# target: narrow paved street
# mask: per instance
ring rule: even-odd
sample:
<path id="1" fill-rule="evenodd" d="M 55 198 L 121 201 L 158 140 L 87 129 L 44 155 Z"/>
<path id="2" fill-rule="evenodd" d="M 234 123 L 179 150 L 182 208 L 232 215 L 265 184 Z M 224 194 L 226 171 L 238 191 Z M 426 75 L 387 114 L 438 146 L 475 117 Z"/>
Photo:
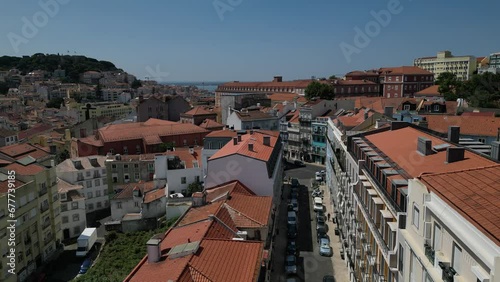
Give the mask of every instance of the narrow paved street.
<path id="1" fill-rule="evenodd" d="M 325 275 L 333 275 L 337 282 L 348 281 L 348 270 L 345 265 L 345 261 L 340 256 L 341 243 L 338 236 L 334 234 L 335 227 L 332 221 L 327 223 L 328 227 L 328 233 L 333 251 L 333 257 L 327 257 L 319 255 L 319 249 L 316 232 L 316 216 L 313 210 L 313 204 L 311 195 L 315 172 L 324 169 L 324 167 L 312 164 L 306 164 L 306 167 L 292 168 L 285 172 L 286 179 L 293 178 L 297 178 L 300 184 L 298 200 L 299 205 L 298 214 L 298 232 L 296 240 L 298 253 L 297 262 L 297 275 L 285 275 L 285 264 L 286 250 L 289 239 L 287 237 L 287 204 L 289 200 L 291 185 L 285 182 L 283 197 L 283 203 L 280 207 L 278 223 L 279 234 L 276 235 L 274 252 L 273 269 L 271 277 L 271 281 L 279 282 L 284 281 L 289 277 L 296 277 L 300 281 L 305 281 L 322 282 Z M 323 204 L 326 208 L 325 215 L 329 213 L 333 219 L 333 212 L 329 193 L 324 185 L 319 187 L 325 192 Z"/>

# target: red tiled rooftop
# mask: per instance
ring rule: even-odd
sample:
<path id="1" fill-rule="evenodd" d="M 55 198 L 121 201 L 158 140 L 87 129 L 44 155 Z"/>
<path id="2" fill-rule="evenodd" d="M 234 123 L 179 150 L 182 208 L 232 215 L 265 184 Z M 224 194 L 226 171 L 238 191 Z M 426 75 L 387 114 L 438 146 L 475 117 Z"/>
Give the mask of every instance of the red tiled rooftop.
<path id="1" fill-rule="evenodd" d="M 296 100 L 299 96 L 298 94 L 294 93 L 273 93 L 266 96 L 273 102 L 281 102 L 285 101 L 292 102 Z"/>
<path id="2" fill-rule="evenodd" d="M 51 155 L 46 151 L 29 144 L 15 144 L 13 145 L 2 147 L 0 148 L 0 152 L 12 158 L 19 159 L 23 158 L 29 155 L 34 158 L 36 159 L 40 159 L 42 158 Z"/>
<path id="3" fill-rule="evenodd" d="M 500 119 L 493 116 L 454 116 L 432 115 L 423 115 L 426 117 L 428 124 L 428 128 L 435 131 L 443 133 L 447 133 L 449 126 L 460 126 L 460 133 L 466 135 L 489 136 L 496 137 L 498 133 L 498 128 L 500 128 Z"/>
<path id="4" fill-rule="evenodd" d="M 201 106 L 197 106 L 181 115 L 195 116 L 202 115 L 208 115 L 217 114 L 211 111 L 206 110 L 205 107 Z"/>
<path id="5" fill-rule="evenodd" d="M 220 207 L 223 203 L 221 202 L 217 202 L 198 207 L 194 207 L 190 208 L 188 212 L 184 215 L 180 221 L 179 220 L 178 226 L 181 226 L 191 224 L 208 218 L 209 215 L 213 215 L 216 214 Z"/>
<path id="6" fill-rule="evenodd" d="M 205 119 L 199 126 L 202 128 L 210 129 L 213 128 L 223 128 L 224 126 L 224 125 L 215 121 L 211 119 Z"/>
<path id="7" fill-rule="evenodd" d="M 0 194 L 4 194 L 8 192 L 10 188 L 11 189 L 17 189 L 23 186 L 25 183 L 20 181 L 20 180 L 15 179 L 14 182 L 9 182 L 8 180 L 2 181 L 0 181 Z M 7 204 L 4 205 L 7 206 Z"/>
<path id="8" fill-rule="evenodd" d="M 144 204 L 147 204 L 154 201 L 159 199 L 163 197 L 166 197 L 165 192 L 165 188 L 160 188 L 162 189 L 157 189 L 153 191 L 147 192 L 143 200 Z"/>
<path id="9" fill-rule="evenodd" d="M 467 116 L 478 116 L 491 117 L 495 117 L 495 112 L 465 112 L 461 114 L 462 117 Z"/>
<path id="10" fill-rule="evenodd" d="M 371 142 L 394 162 L 395 162 L 412 177 L 417 177 L 423 173 L 433 173 L 446 172 L 488 166 L 495 164 L 494 162 L 471 152 L 465 151 L 465 160 L 445 164 L 447 151 L 443 151 L 426 156 L 420 155 L 417 150 L 418 137 L 424 137 L 430 139 L 433 146 L 444 144 L 447 142 L 411 127 L 406 127 L 398 130 L 390 130 L 373 134 L 366 135 L 365 138 Z"/>
<path id="11" fill-rule="evenodd" d="M 19 132 L 18 136 L 19 140 L 28 139 L 34 135 L 37 134 L 47 131 L 53 128 L 51 127 L 53 126 L 46 124 L 41 124 L 29 129 L 22 131 Z"/>
<path id="12" fill-rule="evenodd" d="M 207 194 L 206 199 L 207 202 L 212 202 L 221 199 L 227 199 L 224 196 L 228 194 L 232 195 L 234 194 L 251 195 L 255 195 L 255 193 L 237 180 L 222 184 L 210 188 L 205 190 Z"/>
<path id="13" fill-rule="evenodd" d="M 236 131 L 230 130 L 220 130 L 216 131 L 213 131 L 208 134 L 207 134 L 205 138 L 212 137 L 237 137 L 238 133 Z"/>
<path id="14" fill-rule="evenodd" d="M 137 188 L 140 189 L 141 193 L 143 194 L 148 192 L 154 189 L 155 185 L 154 181 L 150 181 L 144 182 L 145 181 L 141 181 L 137 183 L 129 183 L 122 185 L 117 185 L 116 189 L 122 189 L 119 193 L 114 196 L 114 199 L 125 199 L 132 198 L 133 196 L 133 190 Z"/>
<path id="15" fill-rule="evenodd" d="M 194 255 L 189 265 L 212 281 L 223 282 L 252 282 L 257 280 L 259 274 L 263 248 L 263 242 L 246 241 L 222 240 L 206 239 L 201 242 L 200 248 L 203 248 L 203 252 L 199 255 Z"/>
<path id="16" fill-rule="evenodd" d="M 443 96 L 439 93 L 438 88 L 439 90 L 439 85 L 434 85 L 415 93 L 415 96 Z"/>
<path id="17" fill-rule="evenodd" d="M 26 166 L 23 165 L 18 163 L 13 163 L 9 165 L 5 167 L 4 166 L 5 170 L 12 170 L 16 172 L 16 174 L 30 176 L 35 175 L 45 170 L 46 169 L 42 166 L 35 163 L 30 164 Z"/>
<path id="18" fill-rule="evenodd" d="M 266 133 L 262 132 L 254 131 L 254 134 L 246 134 L 241 136 L 241 141 L 236 145 L 233 144 L 233 142 L 229 142 L 222 148 L 213 155 L 209 160 L 212 160 L 236 154 L 260 160 L 264 161 L 268 161 L 270 158 L 278 139 L 277 137 Z M 270 146 L 264 145 L 263 140 L 264 136 L 270 136 Z M 248 147 L 248 144 L 253 144 L 253 149 L 251 152 Z M 279 135 L 279 131 L 277 134 Z"/>
<path id="19" fill-rule="evenodd" d="M 305 88 L 312 82 L 317 80 L 307 79 L 302 80 L 287 81 L 277 82 L 270 81 L 264 82 L 229 82 L 219 85 L 217 91 L 225 91 L 223 90 L 219 90 L 223 87 L 251 87 L 253 88 L 268 87 L 283 88 L 281 87 L 298 88 Z M 248 90 L 250 92 L 254 90 Z M 226 90 L 229 91 L 231 90 Z"/>
<path id="20" fill-rule="evenodd" d="M 239 194 L 233 193 L 231 197 L 226 203 L 240 214 L 248 218 L 262 226 L 266 226 L 268 224 L 270 215 L 270 211 L 272 207 L 272 197 L 261 197 L 252 195 L 250 196 Z M 237 224 L 238 228 L 242 226 Z M 250 202 L 253 205 L 249 205 Z"/>
<path id="21" fill-rule="evenodd" d="M 162 153 L 165 155 L 178 157 L 180 160 L 184 162 L 185 166 L 186 169 L 195 168 L 194 163 L 194 162 L 198 162 L 198 167 L 202 167 L 201 155 L 202 151 L 201 147 L 197 147 L 193 149 L 193 153 L 191 153 L 189 148 L 181 147 L 183 148 L 176 148 L 175 151 L 169 151 Z"/>
<path id="22" fill-rule="evenodd" d="M 155 119 L 150 119 L 146 122 L 142 122 L 110 125 L 99 129 L 99 138 L 105 142 L 112 142 L 117 141 L 141 139 L 147 136 L 166 136 L 196 133 L 205 133 L 209 131 L 193 124 L 181 123 Z"/>
<path id="23" fill-rule="evenodd" d="M 342 123 L 343 126 L 348 127 L 355 127 L 365 121 L 365 110 L 361 110 L 356 114 L 351 116 L 347 115 L 336 118 Z M 368 113 L 368 117 L 370 117 L 373 115 L 373 111 L 369 111 Z"/>
<path id="24" fill-rule="evenodd" d="M 438 195 L 485 235 L 493 241 L 497 246 L 500 245 L 500 200 L 500 165 L 485 167 L 480 167 L 472 169 L 449 172 L 434 174 L 424 174 L 420 178 L 427 188 Z"/>
<path id="25" fill-rule="evenodd" d="M 380 68 L 381 75 L 389 74 L 395 74 L 402 75 L 402 74 L 409 75 L 407 74 L 413 75 L 417 74 L 424 75 L 432 75 L 432 73 L 419 67 L 413 66 L 401 66 L 399 67 L 388 67 Z"/>

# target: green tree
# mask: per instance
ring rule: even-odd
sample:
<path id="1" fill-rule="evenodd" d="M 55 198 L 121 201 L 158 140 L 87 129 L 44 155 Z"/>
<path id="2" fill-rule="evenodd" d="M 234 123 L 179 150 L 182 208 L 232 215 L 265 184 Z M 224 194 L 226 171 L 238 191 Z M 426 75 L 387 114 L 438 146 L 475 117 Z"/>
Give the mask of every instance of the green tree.
<path id="1" fill-rule="evenodd" d="M 64 99 L 62 98 L 52 98 L 46 105 L 47 108 L 55 108 L 59 109 L 61 105 L 64 101 Z"/>
<path id="2" fill-rule="evenodd" d="M 331 75 L 329 78 L 329 80 L 334 80 L 338 78 L 334 75 Z"/>
<path id="3" fill-rule="evenodd" d="M 460 81 L 458 79 L 456 75 L 450 72 L 444 72 L 439 75 L 436 81 L 436 84 L 439 85 L 438 92 L 443 95 L 445 99 L 449 101 L 451 100 L 455 100 L 458 98 L 462 98 L 464 95 L 463 90 L 464 92 L 464 84 Z"/>
<path id="4" fill-rule="evenodd" d="M 172 150 L 174 147 L 174 146 L 173 142 L 165 142 L 167 143 L 163 143 L 159 145 L 159 150 L 162 152 L 164 152 Z"/>
<path id="5" fill-rule="evenodd" d="M 60 163 L 69 158 L 70 158 L 70 155 L 68 151 L 66 150 L 64 150 L 60 152 L 56 155 L 56 162 L 59 163 Z"/>
<path id="6" fill-rule="evenodd" d="M 201 183 L 199 182 L 194 182 L 190 184 L 189 183 L 187 190 L 188 197 L 192 195 L 193 193 L 197 192 L 201 192 L 203 189 L 203 187 Z"/>
<path id="7" fill-rule="evenodd" d="M 142 82 L 141 81 L 136 79 L 137 80 L 134 80 L 131 84 L 131 88 L 136 89 L 142 86 Z"/>
<path id="8" fill-rule="evenodd" d="M 305 98 L 309 100 L 316 97 L 323 99 L 327 99 L 330 100 L 334 98 L 334 94 L 333 87 L 329 84 L 325 83 L 321 83 L 317 81 L 313 81 L 306 87 L 305 92 Z"/>

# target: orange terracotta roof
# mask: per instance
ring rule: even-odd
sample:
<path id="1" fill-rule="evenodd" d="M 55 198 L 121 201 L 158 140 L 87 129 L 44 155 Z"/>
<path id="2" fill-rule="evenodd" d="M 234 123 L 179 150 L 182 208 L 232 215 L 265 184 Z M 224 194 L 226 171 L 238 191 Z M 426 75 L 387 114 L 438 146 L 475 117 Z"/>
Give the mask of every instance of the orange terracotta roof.
<path id="1" fill-rule="evenodd" d="M 257 280 L 260 270 L 263 248 L 263 242 L 247 241 L 221 240 L 206 239 L 201 242 L 200 248 L 203 248 L 203 252 L 199 255 L 195 255 L 190 262 L 190 266 L 212 281 L 223 282 L 252 282 Z"/>
<path id="2" fill-rule="evenodd" d="M 238 133 L 236 131 L 232 130 L 219 130 L 217 131 L 213 131 L 206 135 L 205 138 L 214 137 L 237 137 Z"/>
<path id="3" fill-rule="evenodd" d="M 121 185 L 117 185 L 116 187 L 118 190 L 122 189 L 119 193 L 115 195 L 113 199 L 125 199 L 132 198 L 133 196 L 133 190 L 139 188 L 142 194 L 143 194 L 148 192 L 154 189 L 155 185 L 154 181 L 150 181 L 144 182 L 145 181 L 140 181 L 137 183 L 129 183 Z"/>
<path id="4" fill-rule="evenodd" d="M 279 88 L 283 87 L 300 88 L 305 88 L 312 82 L 317 80 L 307 79 L 304 80 L 285 81 L 279 82 L 274 82 L 270 81 L 266 82 L 229 82 L 219 85 L 217 91 L 225 91 L 223 90 L 218 90 L 224 87 L 251 87 L 255 88 L 264 87 L 274 87 Z"/>
<path id="5" fill-rule="evenodd" d="M 193 207 L 189 209 L 189 210 L 182 218 L 179 222 L 177 226 L 180 226 L 192 224 L 192 223 L 207 219 L 209 215 L 215 215 L 223 203 L 221 202 L 216 202 L 214 203 L 209 204 L 199 207 Z"/>
<path id="6" fill-rule="evenodd" d="M 276 136 L 255 130 L 253 134 L 246 134 L 241 136 L 241 141 L 236 145 L 233 144 L 233 142 L 229 142 L 212 156 L 209 160 L 212 160 L 225 157 L 236 154 L 260 160 L 264 161 L 268 161 L 270 158 L 278 139 Z M 270 136 L 270 146 L 264 145 L 263 140 L 264 136 Z M 253 150 L 250 152 L 248 144 L 253 144 Z"/>
<path id="7" fill-rule="evenodd" d="M 211 202 L 219 200 L 224 200 L 227 198 L 224 196 L 228 195 L 238 194 L 251 196 L 249 195 L 255 195 L 255 193 L 243 184 L 237 180 L 235 180 L 230 182 L 221 184 L 210 188 L 205 190 L 207 194 L 206 199 L 207 202 Z"/>
<path id="8" fill-rule="evenodd" d="M 234 209 L 240 215 L 242 215 L 253 221 L 261 226 L 267 226 L 269 222 L 270 216 L 270 211 L 272 207 L 272 197 L 261 197 L 253 195 L 249 196 L 233 193 L 228 201 L 226 201 L 227 205 Z M 235 224 L 239 227 L 244 227 L 237 223 Z M 249 205 L 250 202 L 253 205 Z"/>
<path id="9" fill-rule="evenodd" d="M 143 202 L 145 204 L 147 204 L 163 197 L 166 197 L 165 192 L 165 188 L 161 188 L 146 193 Z"/>
<path id="10" fill-rule="evenodd" d="M 22 131 L 19 132 L 18 137 L 21 140 L 25 139 L 29 139 L 31 137 L 36 134 L 41 134 L 39 133 L 45 132 L 51 129 L 52 129 L 52 125 L 45 124 L 41 124 L 29 129 Z"/>
<path id="11" fill-rule="evenodd" d="M 348 73 L 345 75 L 346 77 L 351 76 L 374 76 L 378 77 L 379 75 L 378 71 L 376 70 L 371 70 L 369 71 L 352 71 Z"/>
<path id="12" fill-rule="evenodd" d="M 105 142 L 121 141 L 128 140 L 141 139 L 147 136 L 168 136 L 185 134 L 196 133 L 205 133 L 209 131 L 193 124 L 181 123 L 155 119 L 150 119 L 145 122 L 130 123 L 110 125 L 99 129 L 99 139 Z"/>
<path id="13" fill-rule="evenodd" d="M 293 115 L 291 119 L 288 121 L 291 123 L 298 123 L 299 121 L 299 119 L 300 111 L 296 110 Z"/>
<path id="14" fill-rule="evenodd" d="M 216 114 L 216 113 L 206 110 L 205 107 L 201 106 L 198 106 L 184 113 L 183 115 L 195 116 L 202 115 L 209 115 Z"/>
<path id="15" fill-rule="evenodd" d="M 415 96 L 443 96 L 439 93 L 438 88 L 439 90 L 439 85 L 434 85 L 415 93 Z"/>
<path id="16" fill-rule="evenodd" d="M 36 159 L 40 159 L 46 157 L 50 155 L 50 153 L 42 149 L 29 144 L 16 144 L 12 145 L 3 147 L 0 148 L 0 152 L 12 158 L 16 159 L 20 159 L 25 157 L 29 155 L 34 158 Z"/>
<path id="17" fill-rule="evenodd" d="M 162 258 L 159 262 L 153 263 L 148 263 L 147 254 L 125 280 L 126 281 L 134 282 L 155 281 L 169 281 L 167 280 L 177 281 L 188 264 L 193 255 L 188 255 L 180 258 L 172 259 L 167 257 L 168 250 L 178 245 L 188 243 L 188 239 L 191 242 L 201 241 L 211 224 L 211 221 L 206 220 L 200 222 L 181 227 L 177 227 L 169 229 L 160 244 Z"/>
<path id="18" fill-rule="evenodd" d="M 467 116 L 478 116 L 491 117 L 495 117 L 495 112 L 465 112 L 461 114 L 462 117 Z"/>
<path id="19" fill-rule="evenodd" d="M 365 116 L 365 110 L 359 110 L 358 114 L 350 116 L 348 115 L 338 117 L 337 119 L 343 126 L 348 127 L 355 127 L 365 121 L 364 114 Z M 368 111 L 368 117 L 371 117 L 374 113 L 373 111 Z"/>
<path id="20" fill-rule="evenodd" d="M 427 115 L 423 115 L 427 120 L 429 129 L 442 133 L 447 133 L 449 126 L 460 126 L 460 133 L 466 135 L 489 136 L 497 136 L 498 132 L 498 128 L 500 128 L 500 118 L 489 116 L 459 116 Z"/>
<path id="21" fill-rule="evenodd" d="M 23 175 L 30 176 L 35 175 L 45 170 L 46 169 L 42 166 L 35 163 L 30 164 L 26 166 L 22 166 L 24 165 L 17 163 L 13 163 L 9 165 L 5 167 L 4 166 L 5 170 L 13 170 L 19 175 Z"/>
<path id="22" fill-rule="evenodd" d="M 381 75 L 389 74 L 408 75 L 432 75 L 432 73 L 419 67 L 413 66 L 402 66 L 398 67 L 388 67 L 380 68 Z"/>
<path id="23" fill-rule="evenodd" d="M 9 182 L 8 179 L 7 180 L 1 181 L 0 182 L 0 194 L 4 194 L 8 192 L 10 188 L 11 189 L 14 188 L 14 189 L 18 189 L 22 187 L 25 183 L 20 181 L 20 180 L 15 179 L 14 182 Z M 7 206 L 7 204 L 4 205 Z"/>
<path id="24" fill-rule="evenodd" d="M 412 177 L 417 177 L 423 173 L 433 173 L 446 172 L 472 168 L 489 166 L 495 164 L 493 161 L 466 150 L 464 160 L 451 163 L 445 163 L 447 151 L 443 151 L 426 156 L 423 156 L 416 152 L 417 150 L 418 137 L 424 137 L 432 140 L 432 146 L 448 143 L 440 139 L 424 132 L 411 127 L 406 127 L 396 130 L 390 130 L 366 135 L 365 138 L 371 142 L 394 162 L 395 162 Z"/>
<path id="25" fill-rule="evenodd" d="M 174 156 L 178 157 L 181 161 L 184 161 L 186 169 L 195 168 L 194 163 L 194 162 L 198 162 L 198 167 L 202 167 L 202 163 L 201 158 L 202 149 L 201 147 L 197 147 L 193 149 L 193 154 L 190 153 L 190 149 L 188 148 L 183 147 L 179 148 L 176 148 L 175 151 L 168 151 L 163 154 L 166 155 L 170 156 Z"/>
<path id="26" fill-rule="evenodd" d="M 500 246 L 500 164 L 488 167 L 481 167 L 465 170 L 435 174 L 422 175 L 420 178 L 429 190 L 437 194 L 472 224 L 495 243 Z"/>
<path id="27" fill-rule="evenodd" d="M 205 119 L 199 126 L 202 128 L 210 129 L 215 128 L 223 128 L 224 126 L 224 125 L 217 122 L 211 119 Z"/>
<path id="28" fill-rule="evenodd" d="M 298 94 L 292 93 L 273 93 L 266 96 L 273 102 L 281 102 L 285 101 L 292 102 L 296 100 L 299 96 Z"/>
<path id="29" fill-rule="evenodd" d="M 75 185 L 67 182 L 62 179 L 58 178 L 57 177 L 57 182 L 58 192 L 61 193 L 66 193 L 73 190 L 78 190 L 83 188 L 83 186 L 81 185 Z"/>

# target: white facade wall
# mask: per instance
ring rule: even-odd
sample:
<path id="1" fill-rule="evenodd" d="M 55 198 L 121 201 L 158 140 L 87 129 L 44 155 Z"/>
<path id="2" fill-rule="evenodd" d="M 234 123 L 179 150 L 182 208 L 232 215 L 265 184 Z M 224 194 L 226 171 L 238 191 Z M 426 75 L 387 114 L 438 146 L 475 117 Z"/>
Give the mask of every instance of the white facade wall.
<path id="1" fill-rule="evenodd" d="M 141 211 L 142 197 L 132 197 L 134 198 L 120 199 L 113 199 L 111 202 L 111 216 L 113 221 L 121 220 L 125 214 L 130 213 L 140 213 Z"/>
<path id="2" fill-rule="evenodd" d="M 202 151 L 202 164 L 203 176 L 202 180 L 205 179 L 206 176 L 208 171 L 208 159 L 216 153 L 219 149 L 207 149 L 203 148 Z M 231 140 L 230 142 L 232 142 Z"/>
<path id="3" fill-rule="evenodd" d="M 76 200 L 65 202 L 61 202 L 61 223 L 63 234 L 65 229 L 69 229 L 69 238 L 78 237 L 81 233 L 86 227 L 86 218 L 85 199 L 81 198 Z M 66 211 L 62 211 L 64 205 L 66 205 Z"/>
<path id="4" fill-rule="evenodd" d="M 59 172 L 57 173 L 58 177 L 71 184 L 80 185 L 84 187 L 83 189 L 79 190 L 81 196 L 85 197 L 86 200 L 87 212 L 88 213 L 107 208 L 109 205 L 108 188 L 106 174 L 106 167 L 98 167 L 100 168 L 84 169 L 77 171 Z M 98 171 L 101 177 L 94 178 L 94 172 Z M 79 180 L 79 174 L 84 178 Z"/>
<path id="5" fill-rule="evenodd" d="M 234 112 L 229 115 L 225 124 L 229 126 L 229 127 L 233 127 L 234 125 L 234 130 L 241 130 L 242 128 L 242 122 L 240 118 L 238 116 L 236 112 Z"/>
<path id="6" fill-rule="evenodd" d="M 190 184 L 196 181 L 203 182 L 203 173 L 202 168 L 190 168 L 192 169 L 187 169 L 167 170 L 167 187 L 166 191 L 167 195 L 174 193 L 180 193 L 183 189 L 187 189 Z M 183 179 L 185 181 L 183 184 Z"/>
<path id="7" fill-rule="evenodd" d="M 431 278 L 435 281 L 441 281 L 442 273 L 439 262 L 449 263 L 458 272 L 453 281 L 479 281 L 500 282 L 500 248 L 466 219 L 434 193 L 429 193 L 423 183 L 418 180 L 409 180 L 409 187 L 407 220 L 405 229 L 399 229 L 399 242 L 404 249 L 403 264 L 403 270 L 400 277 L 404 281 L 428 281 L 423 279 Z M 434 251 L 434 262 L 426 256 L 424 245 L 426 243 L 431 246 Z M 458 246 L 460 253 L 454 253 Z M 418 210 L 418 217 L 416 211 L 415 206 Z"/>
<path id="8" fill-rule="evenodd" d="M 273 189 L 276 179 L 268 177 L 266 162 L 239 155 L 231 155 L 226 157 L 220 158 L 213 160 L 209 160 L 208 165 L 208 172 L 205 183 L 205 188 L 209 188 L 233 180 L 238 180 L 246 186 L 253 190 L 253 192 L 260 196 L 273 196 Z M 281 156 L 280 154 L 279 160 L 281 160 Z"/>

